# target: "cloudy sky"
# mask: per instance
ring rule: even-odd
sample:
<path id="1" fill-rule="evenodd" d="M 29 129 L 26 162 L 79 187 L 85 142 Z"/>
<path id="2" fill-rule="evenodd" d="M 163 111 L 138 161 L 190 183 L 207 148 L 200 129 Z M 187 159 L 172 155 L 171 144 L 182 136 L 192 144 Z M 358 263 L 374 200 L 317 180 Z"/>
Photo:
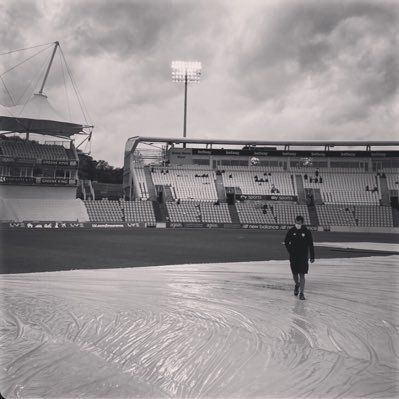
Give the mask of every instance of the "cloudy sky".
<path id="1" fill-rule="evenodd" d="M 0 53 L 59 40 L 95 129 L 91 148 L 94 158 L 106 160 L 115 166 L 122 166 L 124 144 L 128 137 L 139 135 L 181 137 L 183 128 L 183 85 L 171 81 L 170 64 L 171 60 L 197 60 L 203 63 L 203 76 L 200 85 L 190 85 L 188 95 L 188 136 L 201 138 L 256 139 L 360 139 L 397 140 L 399 115 L 398 96 L 398 76 L 399 2 L 394 0 L 112 0 L 0 0 Z M 3 77 L 14 99 L 23 98 L 27 81 L 32 89 L 40 81 L 37 76 L 52 51 L 48 46 L 22 52 L 25 58 L 44 48 L 42 53 Z M 73 96 L 64 84 L 66 73 L 60 61 L 58 73 L 56 64 L 45 91 L 51 100 L 66 114 Z M 0 74 L 16 61 L 17 54 L 0 56 Z M 7 106 L 7 94 L 1 85 L 0 100 Z"/>

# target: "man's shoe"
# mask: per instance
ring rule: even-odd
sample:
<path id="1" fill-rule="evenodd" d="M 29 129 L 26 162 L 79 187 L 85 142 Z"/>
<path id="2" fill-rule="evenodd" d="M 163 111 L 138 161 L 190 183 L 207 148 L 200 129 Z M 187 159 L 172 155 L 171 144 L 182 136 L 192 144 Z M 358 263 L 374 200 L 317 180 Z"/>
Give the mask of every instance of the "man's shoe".
<path id="1" fill-rule="evenodd" d="M 295 284 L 294 293 L 295 296 L 297 296 L 299 292 L 299 287 L 300 285 L 299 284 Z"/>
<path id="2" fill-rule="evenodd" d="M 299 296 L 300 301 L 301 300 L 305 300 L 307 298 L 305 298 L 303 293 L 300 293 Z"/>

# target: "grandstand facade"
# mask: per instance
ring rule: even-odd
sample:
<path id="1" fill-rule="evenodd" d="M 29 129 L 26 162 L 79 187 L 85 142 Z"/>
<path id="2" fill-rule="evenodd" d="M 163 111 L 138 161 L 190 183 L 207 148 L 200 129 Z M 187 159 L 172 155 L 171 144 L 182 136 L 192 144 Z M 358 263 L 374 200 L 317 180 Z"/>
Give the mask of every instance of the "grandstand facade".
<path id="1" fill-rule="evenodd" d="M 72 140 L 58 141 L 41 144 L 35 141 L 22 139 L 18 136 L 11 137 L 3 136 L 0 139 L 0 215 L 2 221 L 22 222 L 27 221 L 47 221 L 60 220 L 85 222 L 89 220 L 85 206 L 76 196 L 76 190 L 78 183 L 78 156 Z"/>

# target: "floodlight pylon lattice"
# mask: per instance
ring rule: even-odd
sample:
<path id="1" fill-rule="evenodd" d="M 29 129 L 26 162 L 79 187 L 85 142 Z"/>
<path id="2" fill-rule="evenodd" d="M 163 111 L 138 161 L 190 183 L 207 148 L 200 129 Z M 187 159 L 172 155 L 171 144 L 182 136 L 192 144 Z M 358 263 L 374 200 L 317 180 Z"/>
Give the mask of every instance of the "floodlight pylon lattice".
<path id="1" fill-rule="evenodd" d="M 188 83 L 199 83 L 201 78 L 202 70 L 202 66 L 201 62 L 193 61 L 195 62 L 187 61 L 174 61 L 171 63 L 172 77 L 173 82 L 184 82 L 185 86 L 184 103 L 184 112 L 183 135 L 184 139 L 187 135 L 187 89 Z"/>

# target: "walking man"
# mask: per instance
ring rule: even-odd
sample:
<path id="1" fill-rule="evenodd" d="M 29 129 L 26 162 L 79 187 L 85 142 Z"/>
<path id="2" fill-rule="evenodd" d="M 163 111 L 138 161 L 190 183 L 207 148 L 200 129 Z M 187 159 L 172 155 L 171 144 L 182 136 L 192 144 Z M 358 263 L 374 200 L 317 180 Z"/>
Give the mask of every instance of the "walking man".
<path id="1" fill-rule="evenodd" d="M 299 291 L 299 299 L 304 300 L 305 276 L 308 272 L 309 266 L 308 262 L 310 257 L 310 263 L 313 263 L 315 258 L 313 240 L 311 232 L 304 225 L 304 218 L 301 216 L 297 216 L 295 220 L 295 225 L 287 232 L 284 244 L 286 247 L 289 254 L 290 264 L 291 269 L 295 283 L 294 294 L 296 297 Z"/>

